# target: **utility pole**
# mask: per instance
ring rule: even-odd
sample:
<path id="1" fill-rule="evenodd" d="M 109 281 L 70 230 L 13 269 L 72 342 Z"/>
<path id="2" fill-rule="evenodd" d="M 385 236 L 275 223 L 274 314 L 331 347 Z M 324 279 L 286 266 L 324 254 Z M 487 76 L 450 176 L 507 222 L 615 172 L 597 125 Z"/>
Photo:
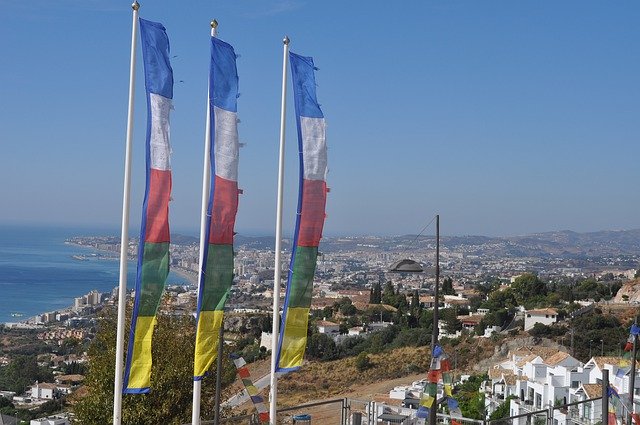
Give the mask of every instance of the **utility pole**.
<path id="1" fill-rule="evenodd" d="M 574 344 L 574 329 L 572 325 L 570 338 L 571 356 L 574 357 L 575 357 Z"/>

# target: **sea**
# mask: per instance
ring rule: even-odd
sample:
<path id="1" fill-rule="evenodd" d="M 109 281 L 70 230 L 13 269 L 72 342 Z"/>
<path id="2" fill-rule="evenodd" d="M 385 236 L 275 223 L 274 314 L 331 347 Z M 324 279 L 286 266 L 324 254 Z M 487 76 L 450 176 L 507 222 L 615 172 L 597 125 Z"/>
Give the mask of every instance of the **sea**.
<path id="1" fill-rule="evenodd" d="M 64 243 L 68 238 L 76 236 L 118 236 L 120 232 L 101 229 L 47 227 L 39 227 L 19 225 L 0 225 L 0 323 L 19 322 L 42 313 L 63 309 L 72 306 L 75 298 L 94 290 L 101 292 L 110 292 L 118 286 L 119 274 L 119 260 L 117 255 L 112 258 L 106 258 L 101 251 Z M 188 285 L 189 279 L 171 271 L 166 284 Z M 128 288 L 134 288 L 137 263 L 128 261 Z"/>

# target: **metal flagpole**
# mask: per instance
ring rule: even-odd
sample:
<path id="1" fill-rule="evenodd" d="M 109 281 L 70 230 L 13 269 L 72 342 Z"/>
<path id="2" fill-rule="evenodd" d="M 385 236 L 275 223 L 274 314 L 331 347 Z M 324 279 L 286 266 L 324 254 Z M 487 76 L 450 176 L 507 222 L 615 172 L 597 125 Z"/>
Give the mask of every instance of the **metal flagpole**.
<path id="1" fill-rule="evenodd" d="M 221 394 L 221 378 L 223 363 L 223 355 L 224 333 L 224 323 L 222 323 L 220 327 L 219 335 L 218 350 L 218 356 L 216 360 L 216 387 L 215 402 L 214 421 L 214 425 L 220 425 L 220 416 Z"/>
<path id="2" fill-rule="evenodd" d="M 286 35 L 283 40 L 283 63 L 282 86 L 280 135 L 279 152 L 278 185 L 277 201 L 276 222 L 275 261 L 273 299 L 272 342 L 270 389 L 270 425 L 277 425 L 277 389 L 276 364 L 277 348 L 279 332 L 279 303 L 281 271 L 281 255 L 282 221 L 283 189 L 284 171 L 284 160 L 286 109 L 287 66 L 288 62 L 289 39 Z"/>
<path id="3" fill-rule="evenodd" d="M 210 152 L 211 107 L 209 93 L 209 88 L 207 94 L 206 118 L 205 131 L 204 156 L 202 190 L 201 213 L 200 240 L 199 253 L 199 268 L 201 275 L 203 272 L 204 256 L 206 241 L 208 202 L 209 197 L 211 173 Z M 200 411 L 201 389 L 202 380 L 193 380 L 192 425 L 200 425 Z M 211 37 L 216 37 L 218 23 L 215 19 L 210 22 L 211 30 Z M 197 294 L 200 293 L 201 278 L 199 276 Z"/>
<path id="4" fill-rule="evenodd" d="M 128 110 L 127 129 L 125 155 L 125 163 L 122 218 L 121 231 L 121 238 L 118 303 L 115 369 L 114 390 L 113 425 L 121 425 L 123 377 L 124 334 L 127 284 L 128 236 L 130 201 L 131 158 L 133 131 L 135 79 L 136 43 L 137 36 L 139 3 L 135 1 L 131 6 L 133 10 L 130 65 L 130 76 Z"/>
<path id="5" fill-rule="evenodd" d="M 628 389 L 629 397 L 629 405 L 630 409 L 628 413 L 628 423 L 631 424 L 632 422 L 632 415 L 635 411 L 634 397 L 635 393 L 636 367 L 636 361 L 638 346 L 638 335 L 633 335 L 633 348 L 632 352 L 631 365 L 629 385 Z M 637 325 L 637 316 L 633 324 Z"/>

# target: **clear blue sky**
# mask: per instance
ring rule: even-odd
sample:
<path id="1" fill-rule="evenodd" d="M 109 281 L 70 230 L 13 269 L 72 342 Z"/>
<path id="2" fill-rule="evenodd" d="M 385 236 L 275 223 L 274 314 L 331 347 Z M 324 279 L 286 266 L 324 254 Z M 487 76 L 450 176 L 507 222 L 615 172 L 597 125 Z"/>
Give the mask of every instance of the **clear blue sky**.
<path id="1" fill-rule="evenodd" d="M 316 58 L 318 93 L 328 124 L 330 194 L 325 234 L 414 234 L 438 211 L 441 215 L 443 234 L 509 235 L 563 229 L 582 231 L 640 228 L 640 25 L 640 1 L 560 1 L 304 1 L 300 0 L 172 1 L 142 1 L 141 16 L 165 24 L 171 41 L 175 81 L 172 129 L 174 188 L 170 214 L 173 230 L 196 232 L 199 221 L 204 125 L 209 49 L 209 19 L 216 17 L 220 23 L 220 37 L 234 45 L 239 54 L 241 139 L 247 146 L 241 150 L 240 185 L 244 190 L 236 227 L 243 234 L 274 234 L 282 39 L 288 33 L 293 51 Z M 131 21 L 130 1 L 62 0 L 0 0 L 0 222 L 24 222 L 120 226 Z M 138 226 L 144 186 L 144 134 L 146 115 L 142 74 L 138 71 L 131 217 L 132 227 Z M 286 228 L 289 235 L 295 212 L 297 155 L 292 103 L 288 109 Z"/>

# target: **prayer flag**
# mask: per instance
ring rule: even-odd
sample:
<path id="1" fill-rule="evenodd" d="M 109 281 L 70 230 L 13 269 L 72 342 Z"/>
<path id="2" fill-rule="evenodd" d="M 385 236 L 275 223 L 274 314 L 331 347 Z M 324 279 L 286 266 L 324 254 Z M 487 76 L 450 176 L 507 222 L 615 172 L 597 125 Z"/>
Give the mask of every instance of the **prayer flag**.
<path id="1" fill-rule="evenodd" d="M 169 271 L 169 252 L 170 236 L 168 218 L 168 206 L 170 198 L 172 180 L 170 158 L 170 126 L 169 115 L 172 108 L 173 88 L 173 74 L 169 58 L 170 47 L 165 28 L 162 24 L 139 18 L 143 57 L 148 113 L 146 141 L 146 187 L 143 205 L 142 222 L 138 250 L 138 259 L 135 296 L 124 378 L 124 393 L 145 393 L 149 392 L 152 361 L 152 337 L 156 319 L 156 312 L 162 296 Z"/>
<path id="2" fill-rule="evenodd" d="M 199 279 L 199 288 L 197 308 L 197 323 L 194 366 L 194 380 L 201 380 L 217 357 L 220 328 L 223 324 L 223 310 L 232 285 L 234 260 L 233 245 L 234 228 L 238 204 L 238 169 L 239 147 L 237 123 L 238 78 L 236 64 L 236 55 L 231 45 L 212 36 L 211 41 L 211 52 L 209 90 L 210 127 L 210 155 L 211 177 L 207 215 L 206 238 Z"/>
<path id="3" fill-rule="evenodd" d="M 307 329 L 318 250 L 325 218 L 326 194 L 327 153 L 324 116 L 317 101 L 313 59 L 289 52 L 290 58 L 297 124 L 300 171 L 299 192 L 293 250 L 288 275 L 287 290 L 284 304 L 282 322 L 277 348 L 276 371 L 296 370 L 302 364 L 307 342 Z"/>

